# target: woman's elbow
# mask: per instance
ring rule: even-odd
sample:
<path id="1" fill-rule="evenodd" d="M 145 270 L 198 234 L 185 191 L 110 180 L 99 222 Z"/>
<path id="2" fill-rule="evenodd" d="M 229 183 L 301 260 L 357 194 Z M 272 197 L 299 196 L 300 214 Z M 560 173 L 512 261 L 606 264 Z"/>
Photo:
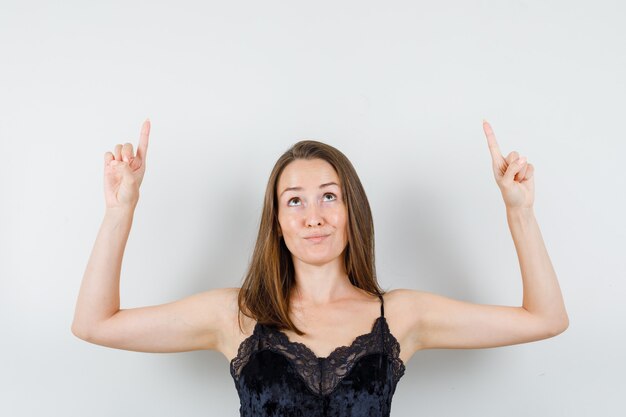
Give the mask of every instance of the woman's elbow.
<path id="1" fill-rule="evenodd" d="M 79 325 L 77 322 L 73 322 L 71 326 L 71 330 L 72 334 L 78 338 L 86 341 L 90 341 L 91 336 L 89 331 L 87 327 L 83 325 Z"/>
<path id="2" fill-rule="evenodd" d="M 569 319 L 566 315 L 565 318 L 559 321 L 554 325 L 553 324 L 552 329 L 550 333 L 552 337 L 560 334 L 564 332 L 569 326 Z"/>

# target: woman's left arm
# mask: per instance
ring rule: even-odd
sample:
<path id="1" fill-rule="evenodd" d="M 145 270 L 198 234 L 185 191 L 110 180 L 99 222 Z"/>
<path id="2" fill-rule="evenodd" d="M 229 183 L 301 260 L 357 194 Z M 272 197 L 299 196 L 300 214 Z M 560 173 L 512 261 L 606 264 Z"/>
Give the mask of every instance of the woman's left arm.
<path id="1" fill-rule="evenodd" d="M 491 156 L 494 176 L 497 184 L 501 191 L 506 209 L 507 219 L 518 257 L 523 281 L 523 300 L 522 307 L 541 321 L 545 322 L 548 328 L 563 330 L 567 327 L 569 322 L 557 278 L 544 243 L 533 209 L 534 199 L 534 166 L 526 161 L 526 157 L 519 157 L 518 152 L 512 151 L 505 159 L 501 153 L 493 131 L 488 121 L 483 121 L 483 127 Z"/>
<path id="2" fill-rule="evenodd" d="M 494 176 L 505 203 L 508 222 L 519 260 L 523 284 L 523 306 L 482 305 L 449 298 L 428 292 L 404 289 L 394 290 L 400 315 L 407 318 L 409 330 L 408 347 L 413 350 L 436 348 L 480 348 L 502 346 L 529 342 L 554 336 L 564 331 L 570 325 L 557 278 L 546 249 L 533 211 L 534 193 L 534 167 L 514 151 L 503 157 L 500 151 L 489 122 L 484 121 L 483 126 L 492 160 Z"/>

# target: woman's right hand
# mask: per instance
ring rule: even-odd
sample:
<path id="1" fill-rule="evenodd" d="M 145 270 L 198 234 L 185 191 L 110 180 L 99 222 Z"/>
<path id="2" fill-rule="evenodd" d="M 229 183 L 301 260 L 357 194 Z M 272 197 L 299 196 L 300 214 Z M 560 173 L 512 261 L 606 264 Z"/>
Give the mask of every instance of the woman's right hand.
<path id="1" fill-rule="evenodd" d="M 104 156 L 104 190 L 106 206 L 107 209 L 127 209 L 134 210 L 137 204 L 139 197 L 139 189 L 145 172 L 146 162 L 146 158 L 150 128 L 150 122 L 148 118 L 143 123 L 136 155 L 134 154 L 132 144 L 128 143 L 115 145 L 114 152 L 106 152 Z"/>

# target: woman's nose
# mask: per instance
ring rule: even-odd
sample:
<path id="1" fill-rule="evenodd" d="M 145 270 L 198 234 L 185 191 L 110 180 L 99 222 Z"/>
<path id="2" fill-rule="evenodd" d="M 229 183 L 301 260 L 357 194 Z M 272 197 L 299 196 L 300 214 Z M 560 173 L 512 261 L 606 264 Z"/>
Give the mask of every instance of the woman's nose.
<path id="1" fill-rule="evenodd" d="M 323 221 L 323 220 L 318 207 L 316 205 L 312 205 L 307 209 L 306 214 L 306 222 L 307 226 L 317 226 L 322 225 Z"/>

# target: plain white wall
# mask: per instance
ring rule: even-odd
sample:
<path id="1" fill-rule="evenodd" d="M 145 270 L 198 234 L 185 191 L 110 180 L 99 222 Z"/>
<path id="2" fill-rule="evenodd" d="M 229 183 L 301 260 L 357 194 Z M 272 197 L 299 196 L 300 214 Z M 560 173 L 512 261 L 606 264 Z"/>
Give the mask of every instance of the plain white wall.
<path id="1" fill-rule="evenodd" d="M 382 287 L 421 289 L 476 303 L 521 305 L 522 285 L 518 262 L 481 124 L 484 116 L 491 122 L 504 155 L 515 150 L 535 164 L 535 212 L 561 285 L 570 319 L 570 328 L 558 337 L 528 344 L 481 350 L 431 350 L 419 352 L 410 360 L 392 402 L 392 416 L 624 416 L 625 362 L 623 357 L 625 304 L 625 142 L 626 6 L 620 1 L 386 1 L 182 1 L 36 2 L 3 0 L 0 9 L 0 414 L 4 416 L 237 416 L 239 402 L 225 357 L 214 351 L 162 354 L 137 353 L 92 345 L 71 335 L 70 327 L 80 282 L 104 212 L 102 177 L 103 154 L 118 143 L 137 142 L 141 122 L 148 116 L 153 122 L 147 169 L 122 268 L 121 299 L 124 308 L 164 303 L 210 288 L 240 286 L 255 240 L 265 184 L 275 160 L 293 143 L 306 138 L 324 141 L 345 152 L 357 169 L 370 200 L 375 219 L 378 276 Z"/>

